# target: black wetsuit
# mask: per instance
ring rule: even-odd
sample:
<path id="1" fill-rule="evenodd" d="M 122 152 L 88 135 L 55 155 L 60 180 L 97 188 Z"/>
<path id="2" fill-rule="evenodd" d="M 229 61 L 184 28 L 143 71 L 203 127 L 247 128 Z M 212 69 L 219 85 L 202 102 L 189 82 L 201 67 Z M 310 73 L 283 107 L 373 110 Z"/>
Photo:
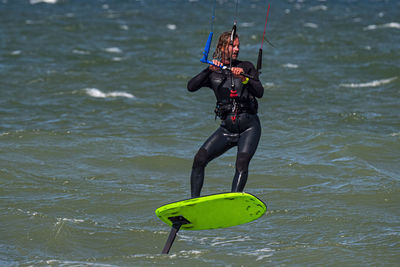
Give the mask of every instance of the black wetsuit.
<path id="1" fill-rule="evenodd" d="M 208 67 L 189 81 L 187 86 L 189 91 L 196 91 L 202 87 L 208 87 L 213 90 L 217 100 L 216 111 L 216 115 L 221 118 L 221 125 L 205 142 L 194 157 L 191 176 L 191 197 L 199 197 L 203 184 L 205 167 L 210 161 L 219 156 L 234 146 L 238 147 L 236 162 L 236 169 L 234 178 L 232 184 L 231 192 L 242 192 L 245 186 L 247 180 L 249 163 L 257 148 L 261 133 L 261 128 L 259 119 L 257 115 L 258 105 L 256 98 L 261 98 L 264 92 L 264 88 L 258 78 L 258 74 L 252 63 L 244 61 L 236 60 L 232 62 L 232 67 L 241 67 L 246 74 L 252 75 L 256 79 L 249 79 L 248 84 L 243 84 L 240 78 L 233 77 L 234 88 L 232 85 L 232 74 L 229 70 L 211 71 Z"/>

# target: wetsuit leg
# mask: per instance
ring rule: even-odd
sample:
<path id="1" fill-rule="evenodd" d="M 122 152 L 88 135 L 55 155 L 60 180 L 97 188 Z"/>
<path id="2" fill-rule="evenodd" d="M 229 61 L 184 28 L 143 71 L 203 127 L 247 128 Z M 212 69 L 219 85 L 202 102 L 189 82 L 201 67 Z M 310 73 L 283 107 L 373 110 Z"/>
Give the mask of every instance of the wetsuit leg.
<path id="1" fill-rule="evenodd" d="M 192 169 L 191 178 L 191 196 L 192 198 L 200 196 L 200 192 L 203 185 L 205 168 L 209 160 L 208 161 L 208 156 L 207 151 L 202 146 L 197 153 L 194 158 Z"/>
<path id="2" fill-rule="evenodd" d="M 226 132 L 223 128 L 219 127 L 206 141 L 196 154 L 194 158 L 191 175 L 191 198 L 199 197 L 203 185 L 205 168 L 208 163 L 215 158 L 221 155 L 229 149 L 235 145 L 230 139 Z"/>
<path id="3" fill-rule="evenodd" d="M 247 181 L 248 175 L 248 170 L 249 164 L 251 159 L 255 153 L 260 139 L 261 133 L 261 127 L 259 121 L 257 117 L 249 128 L 242 133 L 241 133 L 238 144 L 238 150 L 236 162 L 236 169 L 234 178 L 232 184 L 231 192 L 243 192 L 245 186 Z"/>

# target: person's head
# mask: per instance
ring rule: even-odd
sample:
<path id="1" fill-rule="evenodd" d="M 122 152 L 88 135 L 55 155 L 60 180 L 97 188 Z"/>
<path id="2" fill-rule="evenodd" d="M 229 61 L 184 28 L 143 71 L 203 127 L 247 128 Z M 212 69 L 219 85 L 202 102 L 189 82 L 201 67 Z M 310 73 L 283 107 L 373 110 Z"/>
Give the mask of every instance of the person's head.
<path id="1" fill-rule="evenodd" d="M 234 61 L 238 58 L 240 47 L 239 36 L 235 33 L 233 40 L 233 45 L 234 46 L 230 45 L 231 31 L 227 31 L 229 32 L 224 32 L 220 35 L 216 49 L 212 57 L 220 61 L 225 64 L 229 63 L 231 56 Z"/>

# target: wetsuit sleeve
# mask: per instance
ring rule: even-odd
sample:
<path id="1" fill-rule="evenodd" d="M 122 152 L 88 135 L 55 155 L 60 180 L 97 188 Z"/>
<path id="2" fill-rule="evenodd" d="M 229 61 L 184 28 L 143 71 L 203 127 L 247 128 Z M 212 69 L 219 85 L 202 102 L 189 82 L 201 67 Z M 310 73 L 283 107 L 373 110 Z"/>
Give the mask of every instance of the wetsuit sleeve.
<path id="1" fill-rule="evenodd" d="M 190 80 L 189 81 L 187 85 L 187 89 L 192 92 L 199 90 L 202 87 L 210 87 L 209 76 L 212 71 L 207 67 L 206 69 L 205 69 L 197 75 Z"/>
<path id="2" fill-rule="evenodd" d="M 258 98 L 260 98 L 262 97 L 264 93 L 264 89 L 260 80 L 259 79 L 257 71 L 254 66 L 251 62 L 246 62 L 246 65 L 245 72 L 250 75 L 254 77 L 254 79 L 249 79 L 249 81 L 246 87 L 252 95 L 253 95 Z"/>

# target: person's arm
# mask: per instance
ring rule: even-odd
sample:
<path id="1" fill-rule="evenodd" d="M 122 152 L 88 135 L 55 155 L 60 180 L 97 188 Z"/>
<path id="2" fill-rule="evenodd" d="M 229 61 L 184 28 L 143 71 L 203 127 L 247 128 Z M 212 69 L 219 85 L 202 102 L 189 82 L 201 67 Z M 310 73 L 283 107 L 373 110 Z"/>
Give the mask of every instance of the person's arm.
<path id="1" fill-rule="evenodd" d="M 258 77 L 254 79 L 249 79 L 247 86 L 248 89 L 255 97 L 260 98 L 262 97 L 264 93 L 264 89 L 260 81 L 259 79 L 258 81 Z M 257 73 L 256 75 L 258 76 Z"/>
<path id="2" fill-rule="evenodd" d="M 258 77 L 259 75 L 253 64 L 251 62 L 247 62 L 248 70 L 247 74 L 248 74 L 254 77 L 254 79 L 249 79 L 246 85 L 245 85 L 248 90 L 249 90 L 251 94 L 258 98 L 260 98 L 262 97 L 264 93 L 264 89 L 261 82 Z"/>
<path id="3" fill-rule="evenodd" d="M 208 78 L 211 72 L 212 72 L 208 67 L 205 69 L 197 75 L 190 80 L 189 81 L 187 85 L 187 89 L 191 92 L 197 91 L 198 90 L 202 87 L 208 87 L 208 83 L 209 79 Z"/>

